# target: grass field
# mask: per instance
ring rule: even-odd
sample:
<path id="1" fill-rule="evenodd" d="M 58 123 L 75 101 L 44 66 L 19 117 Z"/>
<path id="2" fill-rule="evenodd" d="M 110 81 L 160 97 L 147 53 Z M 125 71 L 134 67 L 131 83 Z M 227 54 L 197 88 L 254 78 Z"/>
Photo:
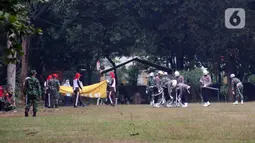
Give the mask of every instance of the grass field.
<path id="1" fill-rule="evenodd" d="M 225 143 L 229 142 L 233 143 L 246 142 L 255 143 L 255 103 L 247 103 L 243 105 L 233 105 L 230 103 L 216 103 L 206 108 L 198 104 L 190 104 L 188 108 L 153 108 L 148 105 L 118 105 L 117 107 L 105 106 L 92 106 L 75 109 L 71 107 L 60 107 L 59 110 L 40 108 L 37 118 L 30 117 L 25 118 L 23 109 L 17 110 L 17 112 L 1 113 L 0 118 L 0 143 L 13 142 L 32 142 L 36 143 L 45 142 L 64 142 L 68 143 L 75 142 L 107 142 L 111 143 L 124 142 L 145 142 L 160 143 L 164 142 L 185 143 L 206 143 L 204 142 L 216 143 L 220 142 Z"/>

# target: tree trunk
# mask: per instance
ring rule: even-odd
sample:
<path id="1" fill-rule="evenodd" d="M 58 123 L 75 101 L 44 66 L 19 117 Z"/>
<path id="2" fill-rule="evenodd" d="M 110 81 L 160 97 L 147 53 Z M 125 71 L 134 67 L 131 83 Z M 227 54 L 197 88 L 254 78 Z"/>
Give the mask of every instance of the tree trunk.
<path id="1" fill-rule="evenodd" d="M 218 83 L 221 84 L 222 84 L 222 79 L 221 72 L 222 74 L 221 69 L 221 65 L 219 60 L 218 65 Z"/>
<path id="2" fill-rule="evenodd" d="M 183 55 L 183 51 L 181 46 L 180 48 L 180 50 L 177 54 L 177 58 L 176 56 L 177 60 L 176 58 L 177 62 L 177 70 L 183 70 L 184 60 Z"/>
<path id="3" fill-rule="evenodd" d="M 228 96 L 229 94 L 228 99 L 228 101 L 231 102 L 234 100 L 232 90 L 232 81 L 230 77 L 230 74 L 232 74 L 234 70 L 234 65 L 236 65 L 232 62 L 234 61 L 231 56 L 228 56 L 228 58 L 226 64 L 226 72 L 228 87 Z"/>
<path id="4" fill-rule="evenodd" d="M 15 88 L 16 82 L 16 64 L 14 63 L 9 63 L 7 67 L 7 83 L 8 91 L 13 93 L 13 98 L 14 102 L 13 105 L 16 106 L 15 101 L 15 90 L 16 86 Z M 7 44 L 7 48 L 10 48 L 11 47 L 11 43 L 8 39 Z M 15 53 L 14 57 L 11 55 L 8 56 L 8 58 L 16 58 L 16 54 Z"/>
<path id="5" fill-rule="evenodd" d="M 8 91 L 13 93 L 13 98 L 15 101 L 15 90 L 16 86 L 15 88 L 16 80 L 16 64 L 14 64 L 10 63 L 9 65 L 8 63 L 7 72 L 7 79 Z M 15 107 L 15 103 L 14 101 L 14 105 Z"/>
<path id="6" fill-rule="evenodd" d="M 169 68 L 169 61 L 167 57 L 166 60 L 166 67 Z"/>
<path id="7" fill-rule="evenodd" d="M 22 57 L 21 72 L 20 78 L 21 80 L 21 91 L 23 91 L 23 87 L 24 83 L 23 85 L 25 79 L 27 75 L 28 65 L 28 52 L 30 45 L 30 37 L 26 36 L 25 35 L 22 39 L 22 48 L 24 55 Z M 23 99 L 26 97 L 23 94 L 23 92 L 21 92 L 21 98 Z"/>
<path id="8" fill-rule="evenodd" d="M 91 83 L 92 77 L 92 72 L 90 66 L 91 65 L 87 65 L 87 69 L 88 79 L 88 85 L 91 85 L 92 81 Z"/>

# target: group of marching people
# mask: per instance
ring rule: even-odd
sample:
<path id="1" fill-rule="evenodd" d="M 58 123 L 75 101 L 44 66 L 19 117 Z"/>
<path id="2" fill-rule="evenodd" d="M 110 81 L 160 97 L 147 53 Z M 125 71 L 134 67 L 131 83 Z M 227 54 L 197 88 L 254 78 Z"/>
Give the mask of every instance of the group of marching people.
<path id="1" fill-rule="evenodd" d="M 60 87 L 60 83 L 58 79 L 57 80 L 58 76 L 57 74 L 52 74 L 54 75 L 49 75 L 47 78 L 47 79 L 44 84 L 45 90 L 45 107 L 52 108 L 58 108 L 59 91 Z"/>
<path id="2" fill-rule="evenodd" d="M 154 73 L 150 73 L 148 80 L 147 92 L 151 98 L 151 103 L 149 103 L 155 107 L 159 107 L 166 104 L 167 107 L 172 107 L 175 100 L 176 106 L 187 107 L 188 105 L 187 101 L 187 97 L 184 95 L 188 92 L 189 93 L 190 86 L 184 83 L 184 77 L 180 75 L 180 74 L 177 70 L 175 73 L 175 78 L 173 78 L 169 77 L 167 72 L 158 71 L 160 72 L 156 73 L 156 76 L 154 76 Z M 172 93 L 175 93 L 176 96 L 172 96 Z M 169 95 L 168 96 L 164 94 L 166 93 Z"/>
<path id="3" fill-rule="evenodd" d="M 25 117 L 28 117 L 28 114 L 31 106 L 33 106 L 33 117 L 36 117 L 37 109 L 37 102 L 40 96 L 42 95 L 41 90 L 41 86 L 39 81 L 36 77 L 37 73 L 34 69 L 30 72 L 30 76 L 29 76 L 25 79 L 23 92 L 26 97 Z M 44 94 L 45 92 L 45 107 L 52 108 L 58 108 L 58 102 L 59 97 L 60 83 L 58 79 L 57 80 L 58 76 L 57 74 L 52 74 L 47 77 L 47 79 L 44 84 L 45 89 Z M 80 73 L 76 73 L 73 82 L 74 96 L 73 96 L 75 100 L 74 105 L 74 107 L 78 107 L 79 102 L 81 106 L 85 106 L 80 97 L 80 91 L 82 90 L 83 86 L 82 82 L 79 80 L 81 76 L 81 74 Z"/>
<path id="4" fill-rule="evenodd" d="M 59 97 L 60 83 L 58 79 L 57 78 L 57 74 L 52 74 L 54 75 L 49 75 L 47 79 L 44 84 L 45 90 L 45 107 L 52 108 L 58 108 L 58 101 Z M 80 80 L 81 75 L 80 73 L 76 73 L 74 78 L 73 81 L 73 88 L 74 92 L 73 97 L 74 101 L 74 105 L 75 109 L 79 105 L 83 107 L 85 106 L 85 105 L 81 99 L 80 94 L 83 88 L 83 85 L 81 81 Z M 66 85 L 70 86 L 69 80 L 66 80 L 65 87 Z"/>
<path id="5" fill-rule="evenodd" d="M 185 82 L 184 77 L 180 75 L 179 71 L 175 71 L 174 76 L 174 77 L 168 75 L 168 73 L 166 72 L 158 71 L 154 77 L 154 73 L 150 73 L 149 76 L 148 80 L 146 93 L 148 94 L 151 102 L 150 104 L 154 107 L 158 107 L 162 106 L 171 107 L 175 106 L 188 107 L 188 96 L 186 95 L 190 94 L 190 88 L 192 87 L 183 82 Z M 204 93 L 204 90 L 212 85 L 212 80 L 210 75 L 208 71 L 207 70 L 203 70 L 203 74 L 199 81 L 200 83 L 200 95 L 201 99 L 204 103 L 203 106 L 206 107 L 210 106 L 211 104 L 209 101 L 207 94 Z M 241 104 L 243 104 L 243 85 L 241 81 L 237 78 L 236 78 L 234 74 L 231 74 L 230 77 L 232 80 L 232 89 L 233 93 L 236 97 L 236 101 L 232 104 L 237 105 L 239 97 L 241 98 Z M 172 95 L 175 94 L 175 96 Z"/>

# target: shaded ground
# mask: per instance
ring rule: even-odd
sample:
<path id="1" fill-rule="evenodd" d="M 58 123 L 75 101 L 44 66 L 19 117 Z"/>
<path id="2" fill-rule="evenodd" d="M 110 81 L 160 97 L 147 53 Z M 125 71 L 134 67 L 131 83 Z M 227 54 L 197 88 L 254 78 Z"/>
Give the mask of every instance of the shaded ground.
<path id="1" fill-rule="evenodd" d="M 204 108 L 199 104 L 190 104 L 188 108 L 152 108 L 148 105 L 120 105 L 116 107 L 106 106 L 92 106 L 75 109 L 71 107 L 61 107 L 59 110 L 39 108 L 38 117 L 34 118 L 33 117 L 25 118 L 23 109 L 17 110 L 16 114 L 13 112 L 0 114 L 0 136 L 1 142 L 108 142 L 110 143 L 125 142 L 129 143 L 134 142 L 182 142 L 196 142 L 200 143 L 209 142 L 213 143 L 218 142 L 226 143 L 227 142 L 255 142 L 255 103 L 247 103 L 244 105 L 237 105 L 235 106 L 230 103 L 217 103 L 208 108 Z"/>

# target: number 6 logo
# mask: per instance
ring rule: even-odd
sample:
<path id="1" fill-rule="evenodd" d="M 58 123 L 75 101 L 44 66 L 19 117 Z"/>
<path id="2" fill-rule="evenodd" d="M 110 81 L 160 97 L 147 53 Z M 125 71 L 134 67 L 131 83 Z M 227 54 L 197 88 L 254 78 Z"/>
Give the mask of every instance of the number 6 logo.
<path id="1" fill-rule="evenodd" d="M 229 8 L 225 10 L 225 26 L 229 29 L 241 29 L 245 27 L 245 10 L 241 8 Z"/>

